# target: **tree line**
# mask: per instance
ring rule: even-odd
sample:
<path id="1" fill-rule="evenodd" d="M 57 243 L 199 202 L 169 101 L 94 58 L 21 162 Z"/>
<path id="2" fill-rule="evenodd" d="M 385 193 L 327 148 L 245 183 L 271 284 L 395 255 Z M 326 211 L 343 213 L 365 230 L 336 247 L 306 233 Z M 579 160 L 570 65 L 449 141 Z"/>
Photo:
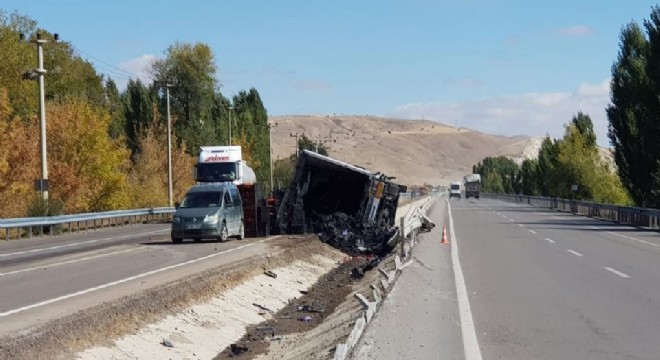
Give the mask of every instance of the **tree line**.
<path id="1" fill-rule="evenodd" d="M 173 179 L 174 197 L 178 200 L 193 183 L 192 168 L 200 145 L 228 145 L 231 119 L 231 145 L 242 145 L 244 157 L 255 171 L 258 181 L 268 188 L 270 169 L 269 133 L 267 112 L 257 90 L 253 88 L 228 97 L 222 95 L 217 77 L 214 54 L 205 43 L 174 43 L 164 51 L 164 57 L 153 62 L 149 67 L 150 80 L 130 79 L 125 90 L 120 91 L 114 81 L 98 73 L 92 64 L 81 57 L 70 42 L 54 41 L 54 35 L 38 27 L 36 21 L 18 13 L 9 13 L 0 9 L 0 153 L 0 217 L 86 212 L 167 205 L 167 144 L 166 87 L 169 87 L 170 110 L 173 127 Z M 44 46 L 45 88 L 50 202 L 43 205 L 33 183 L 40 177 L 38 98 L 37 82 L 30 79 L 29 72 L 37 66 L 37 55 L 33 41 L 38 33 L 50 42 Z M 19 34 L 25 34 L 26 43 L 19 38 Z"/>

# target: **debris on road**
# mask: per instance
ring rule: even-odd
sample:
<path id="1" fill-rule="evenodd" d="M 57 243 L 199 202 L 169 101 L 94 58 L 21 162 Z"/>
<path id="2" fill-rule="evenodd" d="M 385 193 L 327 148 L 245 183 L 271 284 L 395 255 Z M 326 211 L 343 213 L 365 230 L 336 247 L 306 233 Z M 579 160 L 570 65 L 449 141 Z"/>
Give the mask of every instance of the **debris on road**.
<path id="1" fill-rule="evenodd" d="M 312 231 L 318 235 L 320 239 L 350 254 L 373 253 L 382 254 L 390 250 L 396 243 L 396 230 L 395 217 L 400 193 L 408 189 L 391 181 L 392 178 L 378 172 L 374 173 L 359 167 L 309 151 L 303 151 L 299 156 L 293 180 L 287 189 L 278 210 L 277 221 L 281 234 L 298 234 Z"/>
<path id="2" fill-rule="evenodd" d="M 255 306 L 262 310 L 269 312 L 272 314 L 274 314 L 274 312 L 270 309 L 262 305 L 255 303 L 253 303 L 253 306 Z"/>
<path id="3" fill-rule="evenodd" d="M 324 312 L 324 307 L 318 304 L 306 304 L 304 305 L 299 305 L 298 307 L 298 311 L 305 312 L 313 312 L 320 313 Z"/>
<path id="4" fill-rule="evenodd" d="M 305 316 L 303 317 L 299 317 L 298 320 L 304 322 L 311 322 L 313 320 L 311 316 Z"/>
<path id="5" fill-rule="evenodd" d="M 167 347 L 172 348 L 174 347 L 173 343 L 168 340 L 164 339 L 163 339 L 161 343 L 163 346 Z"/>
<path id="6" fill-rule="evenodd" d="M 239 355 L 248 351 L 249 351 L 247 347 L 245 346 L 240 346 L 236 344 L 231 344 L 230 347 L 231 351 L 233 355 Z"/>
<path id="7" fill-rule="evenodd" d="M 269 271 L 265 271 L 264 273 L 265 275 L 270 277 L 273 278 L 277 278 L 277 274 L 273 273 L 275 272 Z"/>

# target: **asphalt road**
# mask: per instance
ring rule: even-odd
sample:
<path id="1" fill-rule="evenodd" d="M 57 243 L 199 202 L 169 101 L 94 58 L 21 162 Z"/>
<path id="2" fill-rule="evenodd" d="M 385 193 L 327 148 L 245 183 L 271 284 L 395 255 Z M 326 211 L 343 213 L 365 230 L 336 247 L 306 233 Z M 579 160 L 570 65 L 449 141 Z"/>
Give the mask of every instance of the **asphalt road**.
<path id="1" fill-rule="evenodd" d="M 212 242 L 172 244 L 169 238 L 169 224 L 149 224 L 101 230 L 67 236 L 27 239 L 0 243 L 0 336 L 70 314 L 89 307 L 184 277 L 197 272 L 248 258 L 254 255 L 268 251 L 271 239 L 259 239 L 233 240 L 223 243 Z"/>
<path id="2" fill-rule="evenodd" d="M 660 344 L 657 340 L 660 327 L 660 234 L 589 218 L 495 200 L 463 200 L 451 200 L 457 243 L 460 249 L 460 258 L 482 359 L 660 359 Z"/>
<path id="3" fill-rule="evenodd" d="M 429 216 L 436 224 L 436 228 L 431 232 L 420 234 L 419 241 L 412 251 L 412 263 L 404 269 L 376 315 L 370 324 L 353 352 L 353 359 L 367 360 L 434 359 L 464 359 L 461 337 L 461 325 L 451 260 L 450 245 L 441 244 L 442 226 L 448 219 L 445 199 L 439 199 L 431 208 Z"/>
<path id="4" fill-rule="evenodd" d="M 609 222 L 518 204 L 489 199 L 440 200 L 434 207 L 431 215 L 437 226 L 433 232 L 424 235 L 413 251 L 413 264 L 404 270 L 353 353 L 353 359 L 463 359 L 470 360 L 493 359 L 521 360 L 536 359 L 660 359 L 660 344 L 657 340 L 660 322 L 660 234 Z M 443 225 L 447 225 L 451 251 L 438 244 Z"/>
<path id="5" fill-rule="evenodd" d="M 210 242 L 197 243 L 190 241 L 180 244 L 172 244 L 169 237 L 170 224 L 146 224 L 115 228 L 109 228 L 72 235 L 5 241 L 0 241 L 0 336 L 47 322 L 99 304 L 129 295 L 209 269 L 247 259 L 256 255 L 267 253 L 277 237 L 228 241 L 224 243 Z M 411 204 L 399 208 L 397 215 L 402 216 Z"/>

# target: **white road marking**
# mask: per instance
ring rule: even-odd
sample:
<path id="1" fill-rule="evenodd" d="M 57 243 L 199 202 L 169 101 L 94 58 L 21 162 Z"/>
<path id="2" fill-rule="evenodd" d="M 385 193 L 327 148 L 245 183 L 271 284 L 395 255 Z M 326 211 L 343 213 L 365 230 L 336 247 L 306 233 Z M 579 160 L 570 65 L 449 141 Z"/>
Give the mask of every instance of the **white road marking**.
<path id="1" fill-rule="evenodd" d="M 102 257 L 112 255 L 134 251 L 140 249 L 136 247 L 137 248 L 132 248 L 113 252 L 107 253 L 76 259 L 71 260 L 63 262 L 51 264 L 35 267 L 28 268 L 12 271 L 5 273 L 0 273 L 0 276 L 5 276 L 17 274 L 36 270 L 49 268 L 57 266 L 64 265 L 85 261 Z"/>
<path id="2" fill-rule="evenodd" d="M 555 219 L 562 220 L 564 220 L 558 216 L 554 215 L 550 216 Z"/>
<path id="3" fill-rule="evenodd" d="M 509 219 L 510 222 L 514 222 L 516 220 L 513 219 Z"/>
<path id="4" fill-rule="evenodd" d="M 622 272 L 610 267 L 604 267 L 604 269 L 623 278 L 630 278 L 630 276 Z"/>
<path id="5" fill-rule="evenodd" d="M 54 298 L 30 305 L 15 309 L 2 312 L 0 312 L 0 318 L 9 316 L 18 313 L 47 305 L 64 300 L 93 292 L 138 279 L 173 269 L 192 264 L 218 256 L 222 255 L 245 248 L 276 238 L 277 237 L 272 237 L 249 244 L 238 246 L 238 247 L 186 261 L 185 262 L 172 265 L 150 271 L 140 274 L 115 281 L 69 294 Z"/>
<path id="6" fill-rule="evenodd" d="M 533 234 L 537 234 L 537 232 L 533 230 L 528 230 L 529 232 Z"/>
<path id="7" fill-rule="evenodd" d="M 590 229 L 598 230 L 601 229 L 595 226 L 588 226 Z"/>
<path id="8" fill-rule="evenodd" d="M 552 244 L 556 243 L 555 242 L 555 241 L 549 238 L 547 238 L 543 239 Z"/>
<path id="9" fill-rule="evenodd" d="M 622 237 L 627 239 L 635 241 L 648 245 L 656 247 L 660 247 L 660 245 L 655 243 L 650 242 L 632 237 L 614 232 L 610 231 L 609 231 L 607 233 Z"/>
<path id="10" fill-rule="evenodd" d="M 54 246 L 23 251 L 14 252 L 10 253 L 0 253 L 0 257 L 5 257 L 33 253 L 46 251 L 86 244 L 88 244 L 105 241 L 136 237 L 163 232 L 167 232 L 171 229 L 162 229 L 158 230 L 140 233 L 131 234 L 114 237 L 110 237 L 85 241 Z"/>
<path id="11" fill-rule="evenodd" d="M 518 225 L 521 227 L 525 227 L 525 225 L 520 223 Z"/>
<path id="12" fill-rule="evenodd" d="M 451 242 L 451 255 L 454 274 L 456 283 L 457 297 L 458 301 L 465 358 L 465 360 L 481 360 L 482 358 L 471 311 L 466 286 L 459 259 L 458 252 L 457 238 L 456 238 L 450 202 L 447 201 L 450 226 Z"/>
<path id="13" fill-rule="evenodd" d="M 584 255 L 580 253 L 571 249 L 567 249 L 566 251 L 576 256 L 581 257 Z"/>

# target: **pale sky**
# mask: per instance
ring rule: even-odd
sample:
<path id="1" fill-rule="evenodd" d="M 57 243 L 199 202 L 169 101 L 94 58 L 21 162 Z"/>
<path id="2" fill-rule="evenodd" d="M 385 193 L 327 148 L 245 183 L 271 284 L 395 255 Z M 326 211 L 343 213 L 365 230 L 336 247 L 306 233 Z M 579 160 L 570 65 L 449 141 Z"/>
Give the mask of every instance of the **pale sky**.
<path id="1" fill-rule="evenodd" d="M 609 103 L 609 82 L 611 67 L 617 56 L 620 30 L 626 23 L 647 20 L 654 2 L 635 0 L 404 0 L 311 0 L 171 1 L 3 0 L 0 8 L 25 14 L 38 21 L 39 26 L 72 43 L 82 57 L 95 64 L 98 71 L 114 78 L 121 87 L 132 77 L 146 77 L 144 70 L 151 60 L 162 56 L 167 47 L 177 41 L 207 43 L 214 52 L 223 93 L 228 96 L 251 87 L 258 89 L 270 115 L 305 114 L 367 114 L 403 118 L 422 118 L 499 135 L 562 135 L 564 123 L 580 110 L 592 116 L 600 145 L 608 146 L 605 106 Z"/>

